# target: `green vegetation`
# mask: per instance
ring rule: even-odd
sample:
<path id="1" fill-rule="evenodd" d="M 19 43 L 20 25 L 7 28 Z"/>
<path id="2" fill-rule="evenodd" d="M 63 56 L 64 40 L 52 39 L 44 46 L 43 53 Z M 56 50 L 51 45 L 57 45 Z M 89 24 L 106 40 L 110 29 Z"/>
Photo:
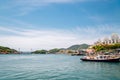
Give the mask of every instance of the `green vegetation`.
<path id="1" fill-rule="evenodd" d="M 31 53 L 40 54 L 45 54 L 49 51 L 45 50 L 37 50 Z"/>
<path id="2" fill-rule="evenodd" d="M 11 49 L 7 47 L 0 46 L 0 54 L 7 54 L 14 53 L 18 53 L 16 50 L 12 49 Z"/>
<path id="3" fill-rule="evenodd" d="M 37 50 L 31 53 L 40 54 L 44 54 L 55 53 L 59 52 L 60 49 L 55 48 L 48 51 L 46 50 Z"/>
<path id="4" fill-rule="evenodd" d="M 78 53 L 74 51 L 71 50 L 79 50 L 82 49 L 86 49 L 91 45 L 84 44 L 80 44 L 82 45 L 74 45 L 66 49 L 64 48 L 59 49 L 57 48 L 52 49 L 47 51 L 48 50 L 37 50 L 31 53 L 40 54 L 52 54 L 50 53 L 54 54 L 59 52 L 64 53 L 64 50 L 70 50 L 70 51 L 67 52 L 70 53 Z M 62 50 L 63 50 L 63 51 L 62 52 Z"/>
<path id="5" fill-rule="evenodd" d="M 66 49 L 71 50 L 78 50 L 82 49 L 86 49 L 91 45 L 86 44 L 83 44 L 79 45 L 74 45 Z"/>
<path id="6" fill-rule="evenodd" d="M 61 50 L 56 48 L 54 49 L 49 50 L 49 53 L 56 53 L 60 51 Z"/>
<path id="7" fill-rule="evenodd" d="M 94 48 L 96 52 L 103 50 L 109 51 L 110 50 L 114 50 L 118 48 L 120 48 L 120 43 L 116 43 L 118 44 L 105 45 L 99 45 L 93 46 L 93 50 Z"/>
<path id="8" fill-rule="evenodd" d="M 66 53 L 71 53 L 69 54 L 73 53 L 77 53 L 77 51 L 68 50 L 69 51 Z"/>

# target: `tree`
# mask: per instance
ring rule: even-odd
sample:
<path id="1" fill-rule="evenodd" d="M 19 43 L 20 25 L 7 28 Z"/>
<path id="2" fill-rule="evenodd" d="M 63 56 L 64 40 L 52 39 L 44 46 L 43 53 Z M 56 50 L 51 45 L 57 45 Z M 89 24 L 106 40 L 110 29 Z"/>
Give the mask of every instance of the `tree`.
<path id="1" fill-rule="evenodd" d="M 103 50 L 105 50 L 105 47 L 101 45 L 97 45 L 92 48 L 95 49 L 96 52 Z"/>
<path id="2" fill-rule="evenodd" d="M 31 53 L 40 54 L 45 54 L 49 51 L 45 50 L 37 50 Z"/>
<path id="3" fill-rule="evenodd" d="M 17 51 L 15 49 L 11 49 L 7 47 L 0 46 L 0 53 L 8 54 L 12 53 L 16 53 Z"/>
<path id="4" fill-rule="evenodd" d="M 93 50 L 94 48 L 96 52 L 103 50 L 108 50 L 106 51 L 113 50 L 119 48 L 120 48 L 120 43 L 115 43 L 117 44 L 113 44 L 107 45 L 109 44 L 103 45 L 97 45 L 93 46 Z"/>
<path id="5" fill-rule="evenodd" d="M 50 50 L 49 49 L 49 53 L 56 53 L 60 51 L 60 49 L 55 48 Z"/>

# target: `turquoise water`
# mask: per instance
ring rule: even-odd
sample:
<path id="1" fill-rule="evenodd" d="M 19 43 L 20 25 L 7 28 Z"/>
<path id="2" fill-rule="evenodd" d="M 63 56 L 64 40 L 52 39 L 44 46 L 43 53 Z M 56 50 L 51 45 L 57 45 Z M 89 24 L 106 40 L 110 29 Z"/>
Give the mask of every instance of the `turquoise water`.
<path id="1" fill-rule="evenodd" d="M 120 63 L 115 63 L 97 62 L 86 62 L 80 61 L 80 56 L 76 56 L 62 55 L 56 55 L 52 54 L 46 55 L 34 54 L 16 55 L 12 54 L 10 55 L 0 55 L 0 80 L 120 80 Z"/>

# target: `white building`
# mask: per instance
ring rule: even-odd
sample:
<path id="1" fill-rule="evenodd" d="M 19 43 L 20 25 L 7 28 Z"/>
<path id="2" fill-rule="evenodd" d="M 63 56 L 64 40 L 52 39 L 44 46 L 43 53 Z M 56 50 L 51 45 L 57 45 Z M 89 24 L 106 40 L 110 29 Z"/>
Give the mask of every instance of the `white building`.
<path id="1" fill-rule="evenodd" d="M 110 38 L 107 37 L 102 40 L 101 42 L 100 38 L 95 44 L 95 45 L 104 44 L 111 44 L 120 43 L 120 39 L 118 35 L 114 33 L 115 34 L 112 34 Z"/>

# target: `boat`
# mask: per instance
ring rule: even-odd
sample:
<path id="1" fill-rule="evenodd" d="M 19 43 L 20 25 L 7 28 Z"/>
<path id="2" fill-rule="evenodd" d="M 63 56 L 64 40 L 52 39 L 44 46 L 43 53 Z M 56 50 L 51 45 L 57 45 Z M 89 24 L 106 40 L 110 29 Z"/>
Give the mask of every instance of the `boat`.
<path id="1" fill-rule="evenodd" d="M 82 56 L 86 54 L 84 54 L 80 53 L 82 54 L 71 54 L 71 56 Z"/>
<path id="2" fill-rule="evenodd" d="M 120 57 L 118 57 L 114 55 L 98 55 L 96 56 L 84 56 L 83 58 L 79 58 L 83 61 L 87 61 L 100 62 L 120 62 Z"/>

